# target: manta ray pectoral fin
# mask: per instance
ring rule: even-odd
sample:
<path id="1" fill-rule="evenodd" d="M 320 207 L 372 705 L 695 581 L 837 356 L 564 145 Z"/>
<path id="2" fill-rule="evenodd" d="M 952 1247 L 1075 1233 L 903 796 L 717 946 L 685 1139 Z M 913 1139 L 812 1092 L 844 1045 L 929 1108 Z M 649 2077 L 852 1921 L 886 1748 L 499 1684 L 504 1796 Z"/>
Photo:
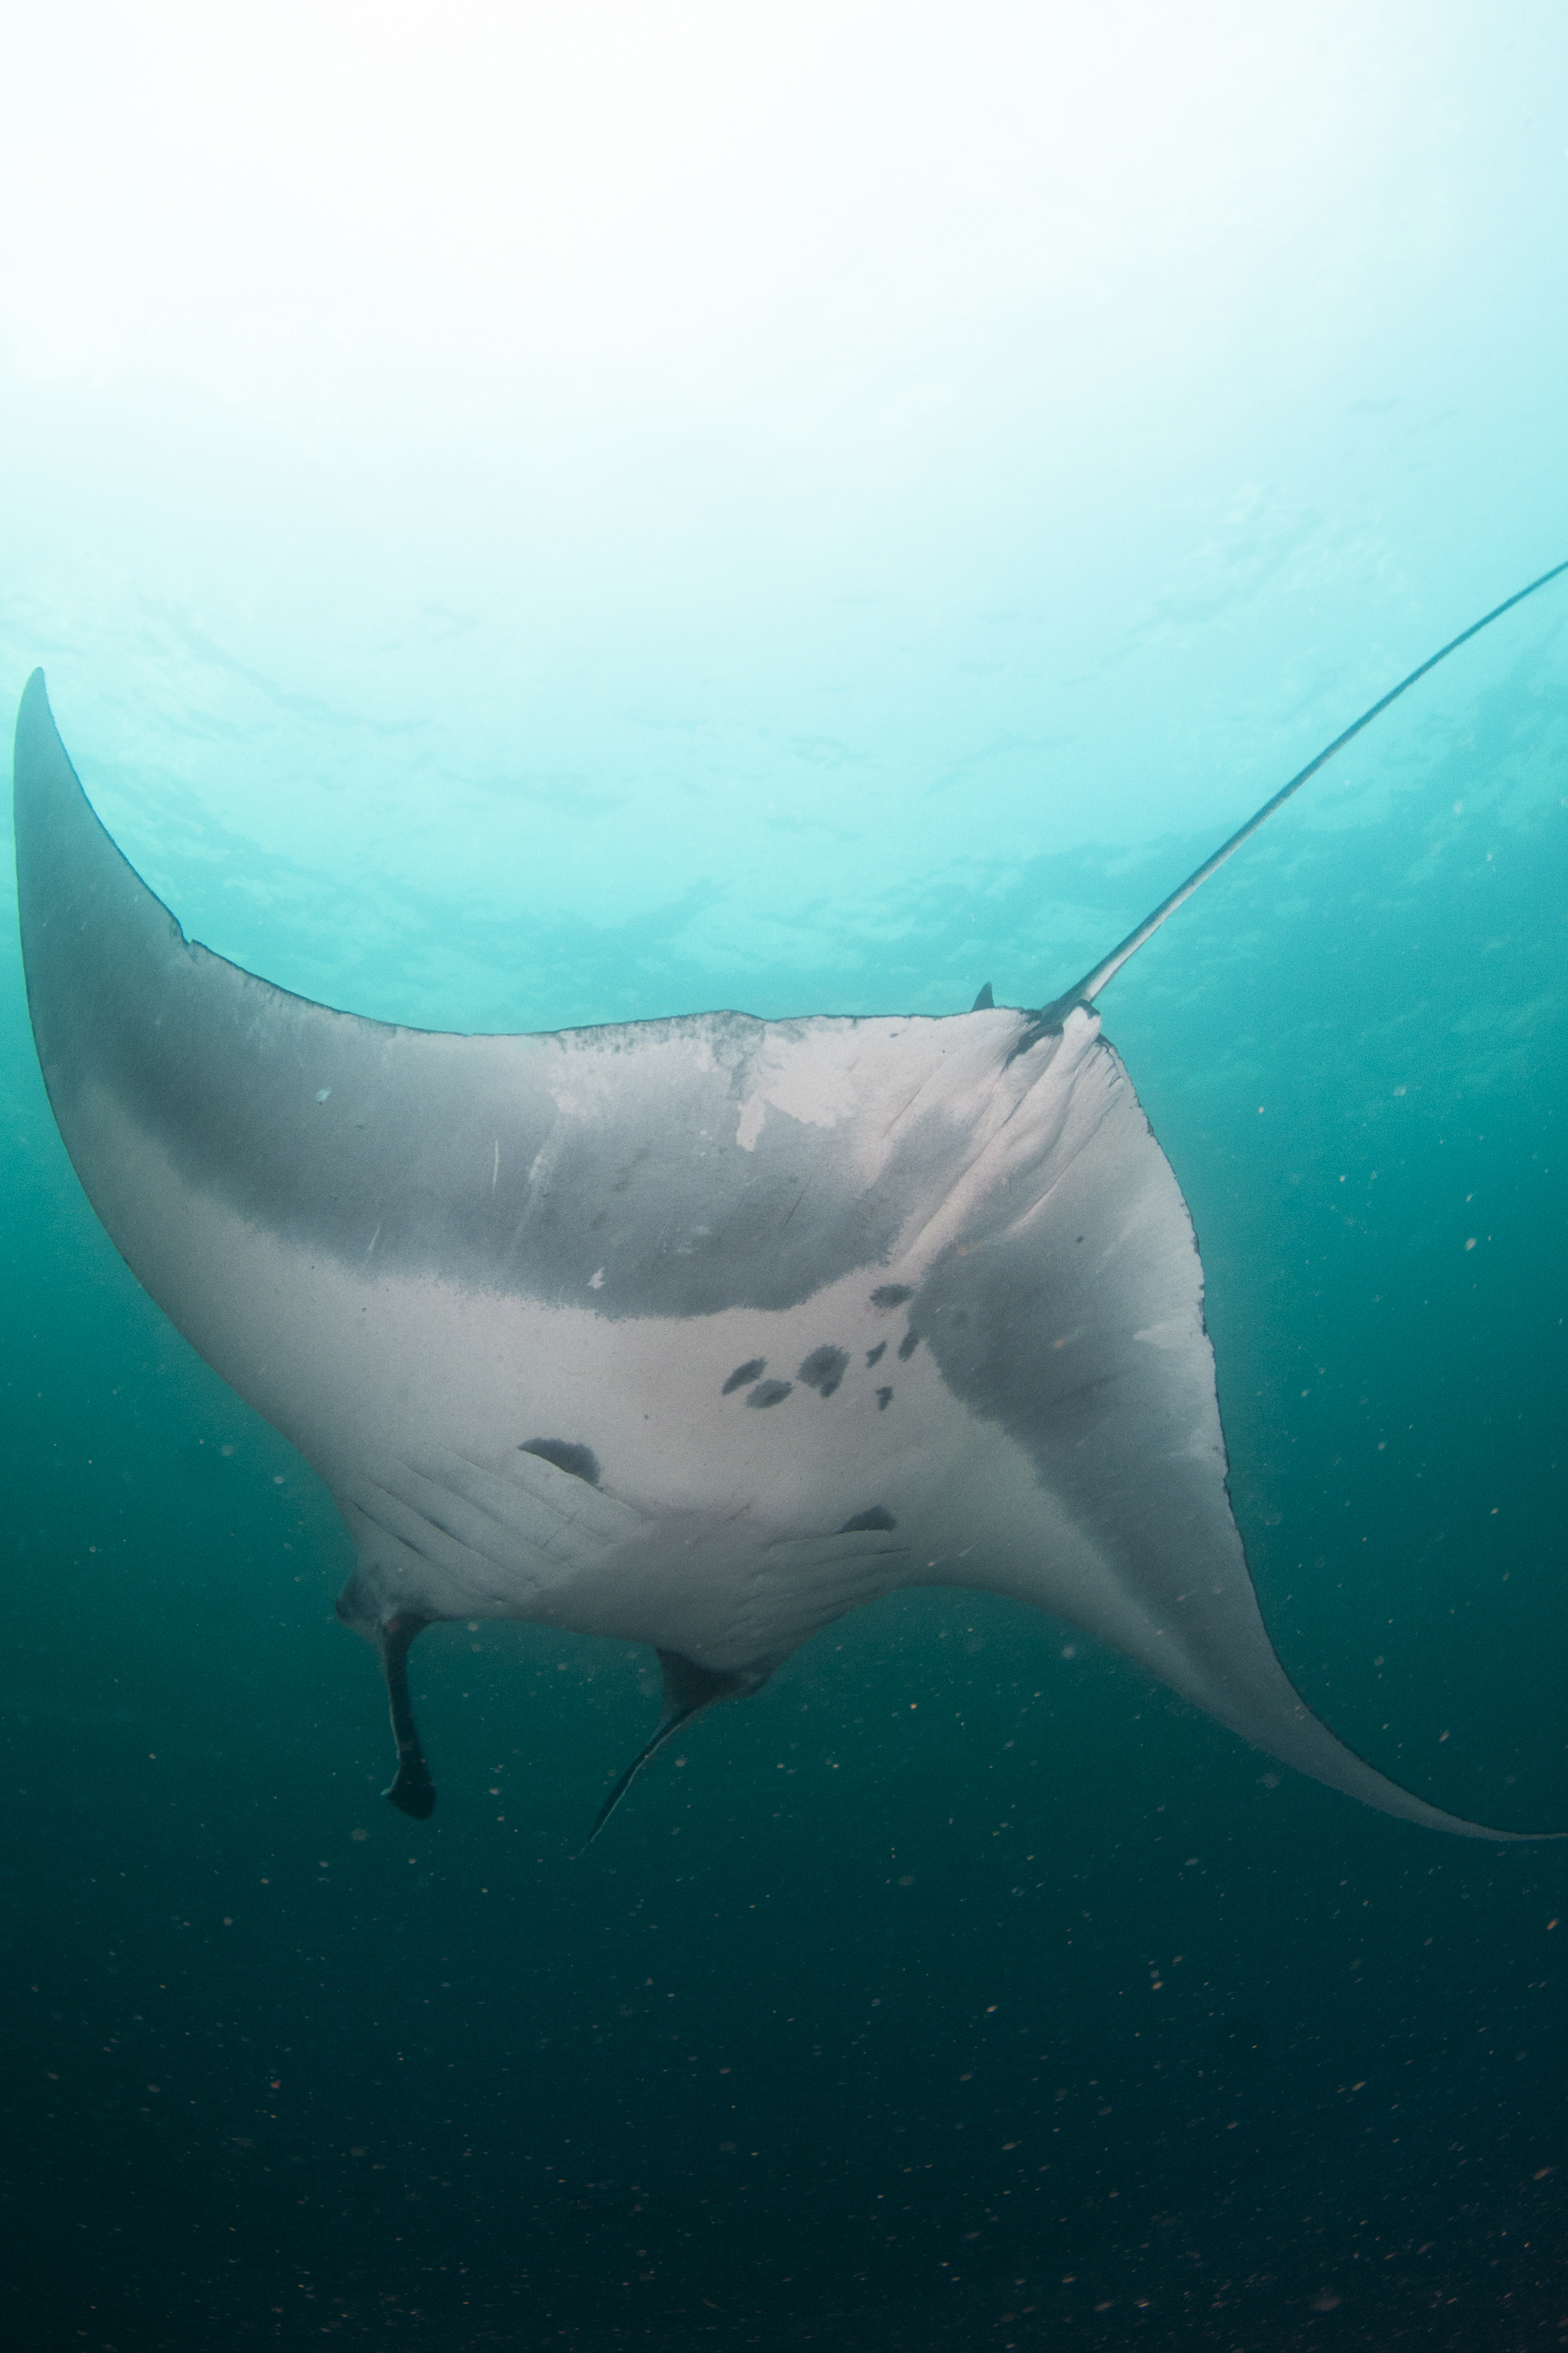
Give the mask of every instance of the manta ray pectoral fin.
<path id="1" fill-rule="evenodd" d="M 408 1691 L 406 1662 L 411 1642 L 434 1620 L 426 1615 L 409 1612 L 392 1618 L 381 1630 L 380 1645 L 389 1700 L 392 1726 L 397 1748 L 398 1765 L 394 1781 L 382 1794 L 404 1813 L 420 1821 L 428 1819 L 436 1807 L 437 1794 L 419 1740 Z"/>
<path id="2" fill-rule="evenodd" d="M 659 1650 L 658 1654 L 664 1680 L 664 1707 L 653 1735 L 624 1771 L 600 1808 L 584 1850 L 593 1843 L 640 1771 L 681 1725 L 707 1706 L 728 1697 L 746 1694 L 758 1687 L 758 1677 L 709 1669 L 678 1652 Z"/>

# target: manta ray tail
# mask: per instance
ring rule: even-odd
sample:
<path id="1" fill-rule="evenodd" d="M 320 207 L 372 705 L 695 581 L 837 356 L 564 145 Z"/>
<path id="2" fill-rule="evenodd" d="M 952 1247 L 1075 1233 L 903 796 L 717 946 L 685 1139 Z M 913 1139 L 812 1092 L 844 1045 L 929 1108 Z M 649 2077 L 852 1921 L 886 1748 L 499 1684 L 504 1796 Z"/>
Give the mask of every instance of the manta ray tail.
<path id="1" fill-rule="evenodd" d="M 755 1689 L 756 1679 L 706 1668 L 676 1651 L 658 1651 L 664 1680 L 664 1708 L 655 1732 L 621 1775 L 602 1805 L 583 1851 L 594 1842 L 641 1770 L 681 1725 L 703 1709 L 720 1700 Z"/>
<path id="2" fill-rule="evenodd" d="M 1089 1005 L 1154 932 L 1293 795 L 1398 699 L 1460 648 L 1522 602 L 1568 573 L 1568 560 L 1556 565 L 1490 610 L 1426 659 L 1359 716 L 1281 787 L 1131 932 L 1073 986 L 1040 1010 L 1014 1053 L 1060 1028 L 1075 1007 Z"/>

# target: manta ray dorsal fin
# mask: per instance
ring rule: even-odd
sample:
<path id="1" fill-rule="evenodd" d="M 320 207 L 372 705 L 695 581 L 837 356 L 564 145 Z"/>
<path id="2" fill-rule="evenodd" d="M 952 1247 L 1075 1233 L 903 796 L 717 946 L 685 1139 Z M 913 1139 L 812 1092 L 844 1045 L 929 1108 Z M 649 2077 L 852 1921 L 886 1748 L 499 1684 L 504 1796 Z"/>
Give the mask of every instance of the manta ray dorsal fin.
<path id="1" fill-rule="evenodd" d="M 1039 1011 L 1035 1036 L 1058 1029 L 1073 1007 L 1089 1004 L 1113 976 L 1184 902 L 1243 846 L 1285 802 L 1408 691 L 1452 654 L 1510 610 L 1568 572 L 1566 559 L 1505 600 L 1440 648 L 1359 716 L 1268 799 L 1252 816 L 1115 947 L 1073 986 Z"/>

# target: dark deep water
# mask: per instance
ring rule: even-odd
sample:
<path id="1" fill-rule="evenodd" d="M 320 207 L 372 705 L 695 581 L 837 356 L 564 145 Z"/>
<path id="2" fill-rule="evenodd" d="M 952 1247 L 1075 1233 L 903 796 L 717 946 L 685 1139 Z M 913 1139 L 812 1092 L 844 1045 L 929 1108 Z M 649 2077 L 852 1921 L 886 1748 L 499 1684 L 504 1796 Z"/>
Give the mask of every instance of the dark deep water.
<path id="1" fill-rule="evenodd" d="M 653 1721 L 648 1657 L 524 1629 L 437 1630 L 415 1651 L 415 1690 L 443 1802 L 417 1827 L 380 1801 L 391 1758 L 374 1662 L 331 1619 L 348 1545 L 314 1477 L 187 1350 L 121 1266 L 78 1191 L 43 1102 L 14 965 L 3 1015 L 8 1116 L 5 1936 L 8 2065 L 5 2297 L 14 2343 L 132 2352 L 232 2343 L 671 2348 L 1534 2348 L 1568 2331 L 1563 1850 L 1468 1844 L 1382 1819 L 1263 1759 L 1057 1622 L 958 1591 L 880 1605 L 816 1640 L 758 1698 L 713 1710 L 658 1760 L 591 1853 L 577 1852 L 603 1791 Z M 1299 1686 L 1353 1746 L 1458 1812 L 1526 1829 L 1568 1825 L 1562 1476 L 1568 739 L 1562 611 L 1553 609 L 1456 688 L 1458 713 L 1394 716 L 1310 808 L 1304 795 L 1116 983 L 1104 1012 L 1191 1200 L 1203 1243 L 1238 1512 L 1269 1627 Z M 1135 858 L 1021 873 L 1018 894 L 1072 899 L 1111 937 L 1210 845 L 1184 837 Z"/>

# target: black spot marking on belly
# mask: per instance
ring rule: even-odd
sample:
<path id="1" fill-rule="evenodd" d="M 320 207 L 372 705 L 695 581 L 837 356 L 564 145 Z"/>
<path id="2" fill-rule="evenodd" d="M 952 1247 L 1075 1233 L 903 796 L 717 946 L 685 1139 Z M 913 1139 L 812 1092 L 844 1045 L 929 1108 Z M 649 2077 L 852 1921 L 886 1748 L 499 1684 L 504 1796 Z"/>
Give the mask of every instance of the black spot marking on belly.
<path id="1" fill-rule="evenodd" d="M 545 1461 L 565 1472 L 596 1487 L 599 1482 L 601 1469 L 597 1457 L 590 1448 L 582 1443 L 555 1439 L 539 1438 L 522 1443 L 518 1450 Z"/>
<path id="2" fill-rule="evenodd" d="M 893 1395 L 892 1387 L 880 1387 L 876 1393 L 879 1411 L 885 1410 Z"/>
<path id="3" fill-rule="evenodd" d="M 888 1344 L 885 1340 L 867 1352 L 866 1361 L 868 1367 L 873 1366 L 879 1362 L 885 1352 Z"/>
<path id="4" fill-rule="evenodd" d="M 825 1345 L 813 1351 L 799 1366 L 797 1377 L 803 1383 L 817 1390 L 825 1399 L 832 1397 L 841 1383 L 849 1363 L 848 1352 L 839 1347 Z"/>
<path id="5" fill-rule="evenodd" d="M 762 1382 L 751 1391 L 746 1400 L 748 1407 L 764 1409 L 780 1403 L 792 1393 L 794 1383 L 774 1379 Z"/>
<path id="6" fill-rule="evenodd" d="M 758 1379 L 765 1369 L 766 1359 L 754 1357 L 736 1367 L 722 1384 L 721 1395 L 730 1395 L 739 1388 L 748 1386 Z"/>
<path id="7" fill-rule="evenodd" d="M 870 1295 L 870 1304 L 879 1309 L 890 1309 L 902 1304 L 914 1295 L 911 1286 L 898 1284 L 887 1284 L 874 1289 Z"/>
<path id="8" fill-rule="evenodd" d="M 837 1533 L 844 1534 L 865 1532 L 890 1532 L 897 1527 L 896 1518 L 883 1506 L 878 1505 L 858 1514 L 847 1521 Z"/>
<path id="9" fill-rule="evenodd" d="M 898 1354 L 900 1361 L 908 1361 L 911 1356 L 920 1344 L 920 1335 L 912 1329 L 905 1335 L 900 1345 Z"/>
<path id="10" fill-rule="evenodd" d="M 617 1195 L 624 1194 L 628 1190 L 638 1168 L 649 1156 L 649 1147 L 646 1145 L 639 1149 L 620 1171 L 612 1189 Z"/>

